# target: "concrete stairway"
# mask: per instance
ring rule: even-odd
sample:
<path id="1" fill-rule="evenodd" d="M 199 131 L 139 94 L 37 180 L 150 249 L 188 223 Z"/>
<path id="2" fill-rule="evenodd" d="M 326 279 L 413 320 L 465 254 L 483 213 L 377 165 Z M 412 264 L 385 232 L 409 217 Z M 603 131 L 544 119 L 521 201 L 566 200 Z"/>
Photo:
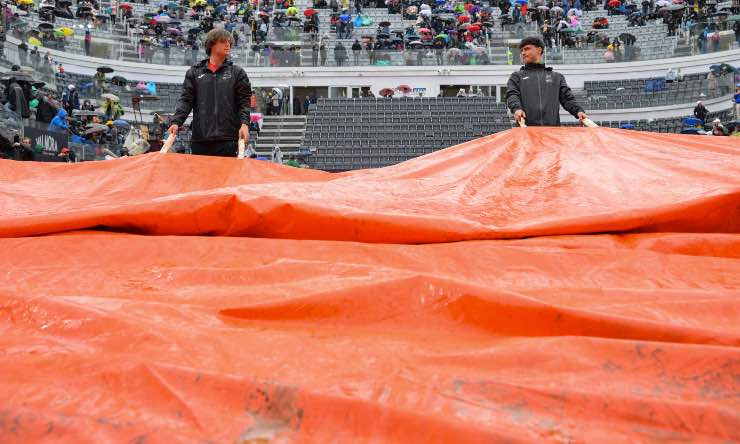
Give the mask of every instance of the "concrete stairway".
<path id="1" fill-rule="evenodd" d="M 306 122 L 305 116 L 264 116 L 263 125 L 256 142 L 256 150 L 259 155 L 268 155 L 272 153 L 273 149 L 276 145 L 280 147 L 283 155 L 293 155 L 298 154 L 303 138 Z"/>

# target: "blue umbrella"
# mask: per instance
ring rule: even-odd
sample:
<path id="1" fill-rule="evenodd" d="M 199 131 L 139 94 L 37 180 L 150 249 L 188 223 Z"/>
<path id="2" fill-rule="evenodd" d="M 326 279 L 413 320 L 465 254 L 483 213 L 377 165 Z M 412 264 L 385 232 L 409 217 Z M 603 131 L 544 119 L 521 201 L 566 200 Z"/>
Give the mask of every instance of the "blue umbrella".
<path id="1" fill-rule="evenodd" d="M 634 124 L 630 124 L 628 123 L 620 126 L 621 129 L 627 129 L 632 130 L 636 128 Z"/>
<path id="2" fill-rule="evenodd" d="M 445 0 L 435 0 L 436 2 L 436 4 L 443 4 L 447 1 Z"/>
<path id="3" fill-rule="evenodd" d="M 526 4 L 529 2 L 526 0 L 516 0 L 516 4 L 517 3 L 521 5 Z"/>
<path id="4" fill-rule="evenodd" d="M 351 20 L 351 16 L 346 14 L 343 14 L 339 16 L 339 19 L 343 22 L 348 22 Z"/>
<path id="5" fill-rule="evenodd" d="M 115 120 L 113 123 L 116 127 L 123 128 L 129 127 L 129 123 L 127 121 L 119 119 L 120 120 Z"/>

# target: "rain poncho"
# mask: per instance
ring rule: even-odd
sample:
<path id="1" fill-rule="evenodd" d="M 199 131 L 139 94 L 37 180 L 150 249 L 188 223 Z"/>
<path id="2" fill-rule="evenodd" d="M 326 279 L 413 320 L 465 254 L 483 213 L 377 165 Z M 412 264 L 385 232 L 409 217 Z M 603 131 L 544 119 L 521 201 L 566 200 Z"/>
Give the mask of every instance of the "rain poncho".
<path id="1" fill-rule="evenodd" d="M 65 132 L 68 130 L 69 126 L 66 121 L 67 113 L 64 108 L 60 108 L 57 113 L 57 114 L 52 120 L 48 126 L 47 131 L 52 132 Z"/>

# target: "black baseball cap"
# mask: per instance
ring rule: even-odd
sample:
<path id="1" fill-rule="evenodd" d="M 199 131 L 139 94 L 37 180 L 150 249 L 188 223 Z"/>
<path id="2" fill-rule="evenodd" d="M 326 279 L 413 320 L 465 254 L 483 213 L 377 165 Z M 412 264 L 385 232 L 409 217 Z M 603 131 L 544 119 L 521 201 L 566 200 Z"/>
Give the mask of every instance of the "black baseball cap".
<path id="1" fill-rule="evenodd" d="M 543 40 L 540 38 L 535 36 L 531 36 L 525 38 L 520 41 L 519 46 L 520 51 L 524 46 L 529 45 L 531 45 L 544 49 L 545 47 Z"/>

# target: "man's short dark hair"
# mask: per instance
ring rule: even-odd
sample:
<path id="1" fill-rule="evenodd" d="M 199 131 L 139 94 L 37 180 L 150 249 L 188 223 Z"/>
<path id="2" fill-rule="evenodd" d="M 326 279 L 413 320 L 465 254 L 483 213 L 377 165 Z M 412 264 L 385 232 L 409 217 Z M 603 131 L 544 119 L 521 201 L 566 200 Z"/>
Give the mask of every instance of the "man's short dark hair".
<path id="1" fill-rule="evenodd" d="M 533 36 L 532 36 L 524 38 L 520 42 L 519 47 L 520 51 L 524 46 L 531 45 L 541 48 L 544 50 L 545 47 L 544 43 L 541 38 Z"/>
<path id="2" fill-rule="evenodd" d="M 214 28 L 206 34 L 205 47 L 206 54 L 210 56 L 211 49 L 216 43 L 220 42 L 224 42 L 228 41 L 233 47 L 234 41 L 232 34 L 228 31 L 222 28 Z"/>

